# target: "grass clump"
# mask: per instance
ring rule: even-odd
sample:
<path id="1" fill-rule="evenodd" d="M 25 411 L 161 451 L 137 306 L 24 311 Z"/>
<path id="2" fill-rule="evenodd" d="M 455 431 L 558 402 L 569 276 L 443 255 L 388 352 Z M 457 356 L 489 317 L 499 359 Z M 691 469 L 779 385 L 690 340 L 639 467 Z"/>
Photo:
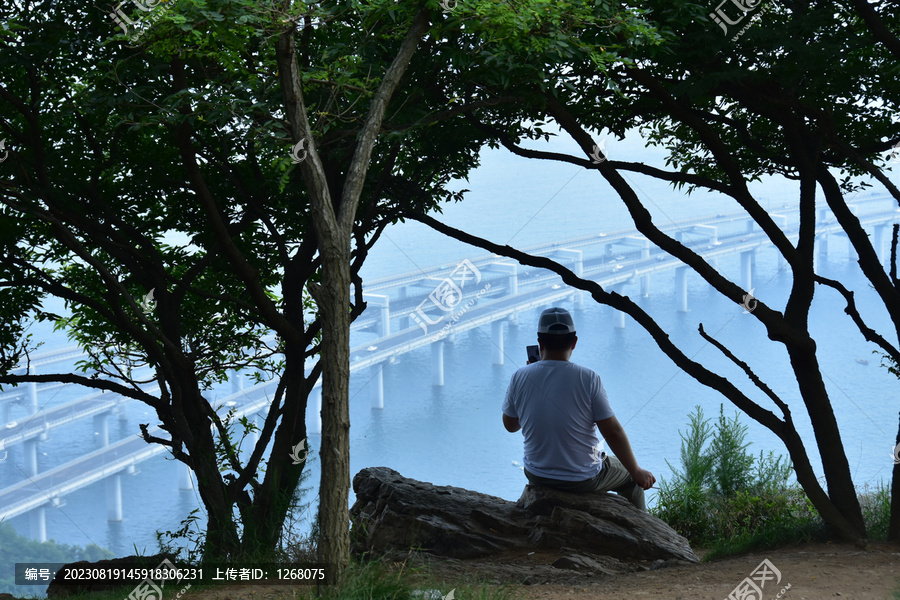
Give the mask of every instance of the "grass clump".
<path id="1" fill-rule="evenodd" d="M 800 485 L 788 483 L 792 473 L 791 462 L 771 452 L 754 455 L 748 452 L 747 426 L 740 423 L 737 412 L 731 419 L 725 417 L 722 405 L 714 428 L 698 406 L 690 416 L 687 434 L 681 433 L 681 470 L 669 465 L 673 472 L 672 481 L 661 481 L 656 506 L 651 513 L 665 521 L 694 545 L 709 548 L 706 559 L 823 538 L 825 527 Z"/>
<path id="2" fill-rule="evenodd" d="M 858 496 L 869 540 L 885 541 L 887 537 L 890 519 L 891 488 L 882 481 L 876 486 L 865 485 L 863 492 Z"/>

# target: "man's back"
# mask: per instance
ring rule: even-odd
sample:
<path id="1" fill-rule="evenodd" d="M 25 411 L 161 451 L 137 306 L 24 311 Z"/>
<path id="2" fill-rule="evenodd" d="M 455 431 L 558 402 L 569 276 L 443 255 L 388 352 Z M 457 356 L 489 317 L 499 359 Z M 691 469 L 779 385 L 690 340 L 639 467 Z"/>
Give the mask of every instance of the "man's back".
<path id="1" fill-rule="evenodd" d="M 594 422 L 614 416 L 599 376 L 592 370 L 568 361 L 556 360 L 543 360 L 519 369 L 512 377 L 502 409 L 504 414 L 518 419 L 524 435 L 524 456 L 525 468 L 534 475 L 566 481 L 581 481 L 597 475 L 601 467 L 594 450 L 599 444 Z"/>

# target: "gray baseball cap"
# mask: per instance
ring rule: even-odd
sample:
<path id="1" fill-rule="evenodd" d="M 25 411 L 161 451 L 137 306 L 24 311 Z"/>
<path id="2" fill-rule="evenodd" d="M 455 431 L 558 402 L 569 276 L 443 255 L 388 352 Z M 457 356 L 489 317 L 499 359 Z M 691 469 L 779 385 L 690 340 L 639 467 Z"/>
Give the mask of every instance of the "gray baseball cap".
<path id="1" fill-rule="evenodd" d="M 575 326 L 571 315 L 567 310 L 558 307 L 554 307 L 544 310 L 541 314 L 539 321 L 537 333 L 542 334 L 564 334 L 575 333 Z"/>

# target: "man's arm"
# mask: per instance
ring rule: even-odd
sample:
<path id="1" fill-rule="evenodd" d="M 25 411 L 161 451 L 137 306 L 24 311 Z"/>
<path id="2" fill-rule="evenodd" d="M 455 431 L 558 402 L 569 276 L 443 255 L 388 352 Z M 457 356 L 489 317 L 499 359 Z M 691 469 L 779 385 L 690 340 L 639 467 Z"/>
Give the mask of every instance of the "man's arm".
<path id="1" fill-rule="evenodd" d="M 646 490 L 653 486 L 656 480 L 652 473 L 640 467 L 634 455 L 626 432 L 615 416 L 596 422 L 601 434 L 615 455 L 640 487 Z"/>
<path id="2" fill-rule="evenodd" d="M 503 424 L 507 431 L 513 433 L 517 432 L 521 427 L 518 418 L 509 417 L 508 415 L 502 413 L 502 418 Z"/>

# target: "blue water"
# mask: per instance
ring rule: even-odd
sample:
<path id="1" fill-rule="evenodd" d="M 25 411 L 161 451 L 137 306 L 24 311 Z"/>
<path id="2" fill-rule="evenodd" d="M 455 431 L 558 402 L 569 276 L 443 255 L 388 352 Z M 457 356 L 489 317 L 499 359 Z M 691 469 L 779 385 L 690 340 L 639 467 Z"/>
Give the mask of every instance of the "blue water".
<path id="1" fill-rule="evenodd" d="M 432 387 L 429 349 L 406 354 L 384 368 L 384 410 L 370 408 L 369 372 L 358 373 L 351 379 L 351 474 L 369 466 L 388 466 L 409 477 L 472 489 L 515 501 L 523 486 L 521 433 L 508 434 L 501 425 L 500 406 L 510 375 L 525 362 L 525 346 L 534 342 L 537 311 L 521 313 L 519 323 L 506 326 L 504 366 L 493 366 L 490 328 L 461 333 L 445 346 L 445 386 Z M 492 240 L 518 247 L 633 226 L 625 208 L 598 175 L 572 166 L 521 159 L 496 150 L 485 154 L 482 164 L 460 188 L 471 189 L 466 202 L 445 207 L 441 220 Z M 667 462 L 678 465 L 680 435 L 694 406 L 701 405 L 708 417 L 716 417 L 723 398 L 679 371 L 639 326 L 627 318 L 625 330 L 613 328 L 613 310 L 586 299 L 585 308 L 574 312 L 580 342 L 572 359 L 599 372 L 619 420 L 624 424 L 640 464 L 664 479 L 672 474 Z M 812 329 L 855 482 L 859 487 L 889 479 L 898 418 L 897 379 L 884 370 L 844 311 L 841 297 L 820 287 L 814 303 Z M 695 275 L 689 275 L 689 313 L 675 312 L 673 272 L 653 277 L 649 297 L 640 298 L 637 283 L 623 289 L 653 316 L 688 356 L 723 374 L 763 406 L 779 414 L 776 407 L 733 365 L 697 334 L 698 323 L 754 368 L 757 374 L 790 405 L 816 470 L 821 473 L 811 428 L 782 348 L 768 340 L 761 325 L 734 302 L 720 297 Z M 62 543 L 82 545 L 96 543 L 118 555 L 156 551 L 156 531 L 175 530 L 192 509 L 201 506 L 195 490 L 178 490 L 179 464 L 160 456 L 141 464 L 136 475 L 123 477 L 124 522 L 107 522 L 104 482 L 68 495 L 62 508 L 47 510 L 47 535 Z M 484 251 L 448 239 L 415 222 L 390 226 L 369 256 L 363 274 L 365 280 L 485 255 Z M 659 223 L 735 210 L 735 203 L 701 192 L 688 197 L 655 181 L 634 177 L 633 182 Z M 846 238 L 831 237 L 828 258 L 817 267 L 822 275 L 838 278 L 857 293 L 857 301 L 868 322 L 877 329 L 890 323 L 848 253 Z M 96 447 L 93 422 L 89 418 L 60 430 L 39 446 L 40 470 L 45 470 Z M 754 296 L 780 310 L 789 292 L 790 272 L 779 268 L 774 249 L 759 251 L 753 276 Z M 111 421 L 111 441 L 138 433 L 138 422 L 156 423 L 151 410 L 136 402 L 127 407 L 125 421 Z M 755 185 L 756 191 L 773 213 L 796 200 L 791 184 L 770 181 Z M 612 158 L 662 164 L 661 154 L 633 142 L 609 141 L 606 146 Z M 752 451 L 785 452 L 777 437 L 744 416 Z M 8 460 L 0 464 L 0 487 L 22 479 L 20 448 L 10 448 Z M 741 270 L 736 256 L 718 259 L 721 271 L 737 282 Z M 36 327 L 50 349 L 67 345 L 65 338 Z M 21 533 L 30 532 L 27 515 L 10 520 Z M 319 462 L 312 463 L 308 485 L 319 486 Z M 312 448 L 319 449 L 319 436 L 310 435 Z M 556 150 L 573 151 L 571 147 L 556 141 Z M 231 388 L 220 388 L 213 395 L 226 396 Z M 366 341 L 366 334 L 357 334 L 353 344 Z M 870 365 L 857 364 L 856 358 L 870 359 Z M 13 419 L 26 413 L 16 406 Z"/>

